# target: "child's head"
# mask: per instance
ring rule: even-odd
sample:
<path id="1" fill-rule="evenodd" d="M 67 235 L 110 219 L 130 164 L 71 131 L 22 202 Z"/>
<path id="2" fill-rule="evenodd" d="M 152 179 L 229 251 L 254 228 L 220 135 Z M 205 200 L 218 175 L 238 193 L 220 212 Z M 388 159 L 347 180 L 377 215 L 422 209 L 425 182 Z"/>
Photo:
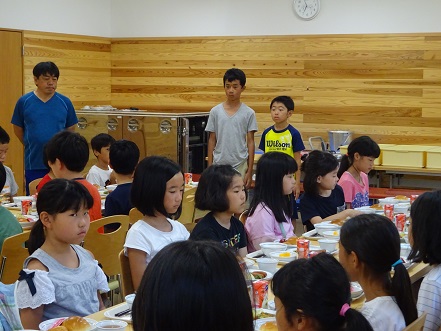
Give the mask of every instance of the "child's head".
<path id="1" fill-rule="evenodd" d="M 271 101 L 270 107 L 271 117 L 275 124 L 287 124 L 288 118 L 292 115 L 294 108 L 294 102 L 291 97 L 287 96 L 278 96 Z"/>
<path id="2" fill-rule="evenodd" d="M 333 190 L 338 180 L 337 174 L 338 168 L 338 162 L 334 155 L 330 153 L 317 150 L 313 150 L 308 155 L 301 167 L 304 174 L 303 184 L 305 193 L 319 195 L 319 188 L 326 190 Z"/>
<path id="3" fill-rule="evenodd" d="M 154 331 L 183 330 L 234 330 L 253 331 L 253 325 L 252 308 L 244 275 L 233 253 L 214 242 L 209 242 L 188 240 L 172 243 L 161 250 L 147 266 L 136 295 L 132 312 L 134 330 Z M 185 297 L 185 305 L 181 299 Z"/>
<path id="4" fill-rule="evenodd" d="M 87 141 L 84 137 L 77 133 L 68 130 L 64 130 L 54 135 L 45 146 L 45 149 L 48 163 L 54 174 L 58 178 L 63 177 L 59 170 L 61 164 L 69 171 L 74 172 L 82 172 L 87 164 L 89 157 L 89 149 Z"/>
<path id="5" fill-rule="evenodd" d="M 244 88 L 246 83 L 246 77 L 245 73 L 241 70 L 237 68 L 232 68 L 228 70 L 227 70 L 224 75 L 223 80 L 224 87 L 226 87 L 227 82 L 233 83 L 236 79 L 240 84 L 240 88 Z"/>
<path id="6" fill-rule="evenodd" d="M 60 179 L 52 180 L 45 184 L 40 191 L 38 195 L 36 205 L 39 219 L 34 225 L 31 231 L 28 247 L 30 255 L 43 244 L 45 240 L 45 234 L 49 236 L 51 231 L 45 231 L 50 223 L 56 224 L 59 219 L 57 215 L 69 212 L 69 216 L 72 212 L 75 214 L 83 209 L 87 211 L 93 206 L 93 198 L 87 189 L 80 183 L 74 180 Z M 74 218 L 84 216 L 79 214 L 72 217 L 72 227 L 76 226 Z M 85 227 L 86 233 L 89 226 L 89 216 L 87 216 Z M 79 242 L 71 242 L 79 245 L 82 239 L 74 236 L 73 240 L 79 240 Z M 76 235 L 78 234 L 76 230 Z"/>
<path id="7" fill-rule="evenodd" d="M 386 217 L 375 214 L 363 214 L 350 219 L 341 227 L 340 234 L 339 260 L 348 273 L 351 280 L 356 281 L 361 278 L 368 279 L 377 283 L 390 295 L 395 297 L 398 305 L 403 313 L 407 324 L 416 318 L 416 308 L 412 292 L 410 279 L 407 270 L 403 264 L 400 255 L 400 238 L 396 225 Z M 394 275 L 391 280 L 390 272 L 394 268 Z"/>
<path id="8" fill-rule="evenodd" d="M 322 253 L 309 259 L 299 259 L 289 263 L 279 270 L 274 276 L 271 284 L 275 299 L 277 312 L 276 317 L 279 329 L 299 323 L 308 325 L 310 330 L 356 330 L 353 326 L 357 325 L 357 330 L 373 330 L 365 318 L 357 311 L 349 308 L 350 300 L 350 284 L 346 272 L 335 258 L 328 254 Z M 311 328 L 311 324 L 316 327 Z"/>
<path id="9" fill-rule="evenodd" d="M 93 153 L 98 160 L 108 165 L 109 163 L 109 151 L 110 147 L 115 141 L 115 140 L 111 135 L 104 133 L 100 133 L 92 138 L 91 141 L 91 146 Z"/>
<path id="10" fill-rule="evenodd" d="M 292 194 L 292 191 L 295 186 L 295 181 L 294 174 L 297 170 L 297 162 L 290 156 L 284 153 L 278 152 L 270 152 L 262 155 L 257 163 L 254 193 L 250 208 L 250 215 L 252 215 L 258 204 L 263 202 L 272 211 L 279 222 L 285 221 L 285 215 L 292 215 L 291 205 L 287 197 Z"/>
<path id="11" fill-rule="evenodd" d="M 415 200 L 411 206 L 410 215 L 411 221 L 409 231 L 409 241 L 412 247 L 412 250 L 409 258 L 413 260 L 420 261 L 434 265 L 441 264 L 441 190 L 431 192 L 427 192 L 421 195 Z"/>
<path id="12" fill-rule="evenodd" d="M 123 175 L 130 175 L 134 172 L 139 160 L 140 154 L 139 148 L 134 142 L 127 140 L 118 140 L 110 145 L 109 155 L 110 165 L 115 172 L 115 173 Z"/>
<path id="13" fill-rule="evenodd" d="M 154 216 L 159 213 L 167 217 L 175 216 L 178 219 L 182 209 L 182 200 L 184 188 L 184 178 L 181 167 L 173 161 L 165 157 L 159 156 L 149 156 L 140 161 L 135 171 L 131 191 L 131 202 L 143 215 Z"/>
<path id="14" fill-rule="evenodd" d="M 1 127 L 0 128 L 0 162 L 4 162 L 6 158 L 6 155 L 8 151 L 9 146 L 10 138 L 7 132 Z"/>
<path id="15" fill-rule="evenodd" d="M 246 196 L 243 180 L 239 172 L 237 172 L 231 165 L 212 165 L 203 171 L 195 194 L 195 207 L 202 210 L 209 210 L 215 212 L 221 212 L 230 211 L 237 214 L 243 212 L 245 208 Z"/>
<path id="16" fill-rule="evenodd" d="M 353 164 L 357 171 L 361 171 L 367 173 L 373 168 L 374 164 L 374 160 L 379 157 L 380 153 L 380 149 L 377 143 L 368 136 L 360 136 L 355 139 L 349 144 L 347 154 L 342 156 L 338 177 L 340 178 L 343 173 Z"/>

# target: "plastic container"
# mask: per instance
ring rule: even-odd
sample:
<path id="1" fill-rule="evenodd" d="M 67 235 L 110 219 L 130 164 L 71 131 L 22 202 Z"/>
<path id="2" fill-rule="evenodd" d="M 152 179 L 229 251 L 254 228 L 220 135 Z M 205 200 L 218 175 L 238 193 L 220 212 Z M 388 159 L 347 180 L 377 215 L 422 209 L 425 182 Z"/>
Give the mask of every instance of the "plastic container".
<path id="1" fill-rule="evenodd" d="M 396 145 L 392 146 L 383 148 L 383 152 L 382 165 L 385 166 L 410 167 L 421 168 L 426 167 L 427 151 L 431 150 L 435 148 L 435 146 L 413 145 Z"/>
<path id="2" fill-rule="evenodd" d="M 379 157 L 375 159 L 374 164 L 375 165 L 382 165 L 383 155 L 383 148 L 389 148 L 397 145 L 395 144 L 378 144 L 380 148 L 380 153 Z M 342 155 L 347 154 L 348 149 L 348 145 L 343 145 L 345 146 L 340 146 L 340 152 Z M 441 168 L 441 165 L 440 166 Z"/>
<path id="3" fill-rule="evenodd" d="M 427 153 L 426 167 L 428 168 L 441 169 L 441 147 L 433 147 L 433 149 L 428 150 Z"/>

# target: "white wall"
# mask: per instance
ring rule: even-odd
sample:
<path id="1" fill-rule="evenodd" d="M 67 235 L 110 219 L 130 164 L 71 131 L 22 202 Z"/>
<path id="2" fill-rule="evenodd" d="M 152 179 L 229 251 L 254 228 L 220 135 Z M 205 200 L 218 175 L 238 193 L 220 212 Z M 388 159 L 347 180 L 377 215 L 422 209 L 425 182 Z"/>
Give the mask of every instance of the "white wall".
<path id="1" fill-rule="evenodd" d="M 373 33 L 428 32 L 441 32 L 441 0 L 321 0 L 321 10 L 318 16 L 312 21 L 302 21 L 296 17 L 292 9 L 292 0 L 132 0 L 112 0 L 112 37 L 170 36 L 208 36 L 320 34 Z"/>
<path id="2" fill-rule="evenodd" d="M 292 0 L 112 0 L 0 0 L 0 28 L 23 29 L 41 31 L 110 37 L 201 36 L 324 34 L 371 33 L 441 32 L 441 0 L 321 0 L 321 12 L 313 21 L 300 21 L 292 11 Z"/>
<path id="3" fill-rule="evenodd" d="M 7 0 L 0 0 L 0 28 L 41 31 L 94 36 L 111 37 L 111 0 Z"/>

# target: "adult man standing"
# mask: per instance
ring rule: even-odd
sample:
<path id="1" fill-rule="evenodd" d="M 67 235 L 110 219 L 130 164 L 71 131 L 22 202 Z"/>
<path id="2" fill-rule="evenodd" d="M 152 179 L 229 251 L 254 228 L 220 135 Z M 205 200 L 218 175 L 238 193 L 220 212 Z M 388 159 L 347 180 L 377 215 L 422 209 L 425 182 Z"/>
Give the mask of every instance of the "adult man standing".
<path id="1" fill-rule="evenodd" d="M 46 166 L 43 160 L 43 152 L 44 146 L 54 134 L 65 129 L 73 131 L 78 121 L 74 108 L 70 99 L 56 92 L 59 75 L 59 68 L 52 62 L 41 62 L 36 65 L 33 70 L 34 82 L 37 87 L 37 89 L 24 95 L 17 101 L 11 121 L 15 134 L 24 145 L 24 153 L 26 193 L 29 194 L 28 184 L 33 180 L 42 177 L 49 171 Z"/>

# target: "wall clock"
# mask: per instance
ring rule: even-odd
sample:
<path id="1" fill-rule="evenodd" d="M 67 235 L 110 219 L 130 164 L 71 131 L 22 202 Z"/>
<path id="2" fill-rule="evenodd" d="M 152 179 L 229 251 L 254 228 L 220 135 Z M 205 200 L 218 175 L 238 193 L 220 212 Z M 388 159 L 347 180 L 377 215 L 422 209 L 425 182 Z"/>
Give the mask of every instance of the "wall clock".
<path id="1" fill-rule="evenodd" d="M 293 7 L 294 11 L 299 18 L 305 20 L 310 20 L 316 17 L 318 14 L 320 10 L 320 0 L 293 0 Z"/>

